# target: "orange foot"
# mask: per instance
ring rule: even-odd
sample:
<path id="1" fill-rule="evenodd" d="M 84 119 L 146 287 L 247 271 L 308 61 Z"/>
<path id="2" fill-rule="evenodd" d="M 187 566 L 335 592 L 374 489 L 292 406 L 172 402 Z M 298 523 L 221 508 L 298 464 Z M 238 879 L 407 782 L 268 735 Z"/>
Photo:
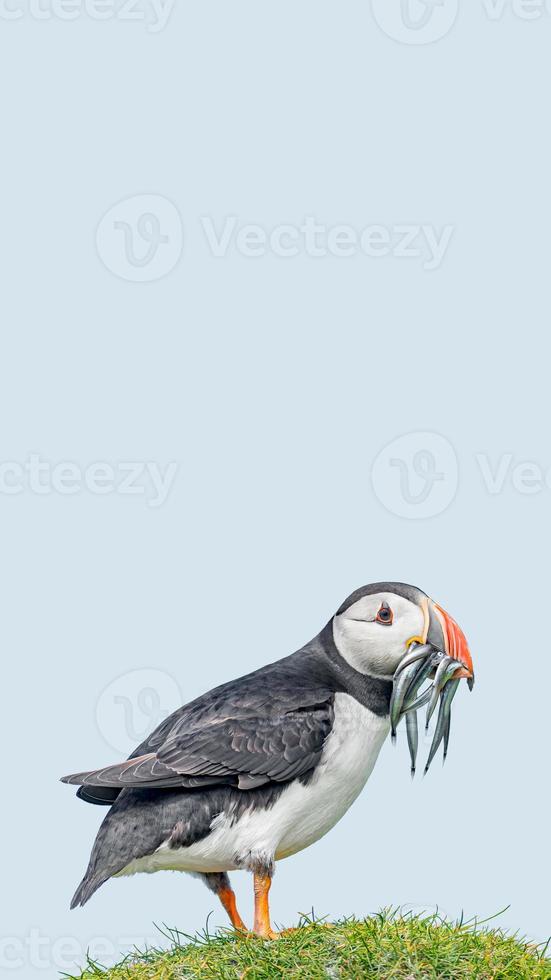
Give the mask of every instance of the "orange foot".
<path id="1" fill-rule="evenodd" d="M 235 930 L 242 934 L 247 932 L 247 928 L 240 916 L 237 907 L 235 894 L 231 888 L 223 888 L 218 893 L 221 902 L 226 911 Z"/>
<path id="2" fill-rule="evenodd" d="M 250 937 L 254 937 L 272 940 L 287 937 L 298 931 L 302 931 L 303 927 L 290 927 L 279 931 L 275 931 L 269 926 L 268 928 L 264 927 L 261 932 L 260 930 L 246 934 Z M 322 926 L 326 928 L 331 928 L 331 923 L 321 923 Z"/>
<path id="3" fill-rule="evenodd" d="M 273 940 L 287 936 L 299 930 L 304 927 L 294 927 L 285 929 L 277 932 L 272 929 L 269 910 L 269 903 L 268 898 L 272 880 L 270 875 L 254 873 L 254 890 L 255 904 L 254 927 L 252 935 L 269 940 Z M 330 928 L 330 924 L 323 923 Z"/>
<path id="4" fill-rule="evenodd" d="M 280 938 L 281 934 L 275 931 L 270 927 L 262 929 L 262 931 L 255 931 L 252 935 L 259 938 L 272 941 Z"/>
<path id="5" fill-rule="evenodd" d="M 271 926 L 268 897 L 272 879 L 270 875 L 265 875 L 254 873 L 254 880 L 255 913 L 254 918 L 254 934 L 259 937 L 264 939 L 273 940 L 279 938 L 280 934 L 274 931 Z"/>

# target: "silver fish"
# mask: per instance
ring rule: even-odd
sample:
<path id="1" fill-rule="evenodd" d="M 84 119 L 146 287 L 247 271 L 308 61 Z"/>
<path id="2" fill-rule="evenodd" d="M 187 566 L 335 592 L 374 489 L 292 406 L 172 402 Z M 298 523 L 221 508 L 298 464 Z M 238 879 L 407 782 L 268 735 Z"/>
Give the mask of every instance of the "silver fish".
<path id="1" fill-rule="evenodd" d="M 419 697 L 412 701 L 406 701 L 401 712 L 407 717 L 409 713 L 415 712 L 428 703 L 431 697 L 432 691 L 432 685 L 424 691 Z"/>
<path id="2" fill-rule="evenodd" d="M 442 690 L 449 678 L 457 669 L 457 661 L 454 661 L 452 657 L 446 656 L 442 660 L 436 672 L 432 690 L 432 694 L 429 705 L 427 710 L 425 727 L 428 731 L 430 720 L 438 702 L 438 699 Z"/>
<path id="3" fill-rule="evenodd" d="M 450 734 L 451 718 L 451 711 L 449 711 L 446 716 L 444 721 L 443 752 L 443 765 L 445 762 L 447 757 L 449 741 Z"/>
<path id="4" fill-rule="evenodd" d="M 431 671 L 442 658 L 441 654 L 438 653 L 428 657 L 414 677 L 408 689 L 404 700 L 407 708 L 403 707 L 402 710 L 416 710 L 420 705 L 417 704 L 415 708 L 410 704 L 415 697 L 419 689 L 428 677 Z M 421 703 L 426 703 L 426 700 Z"/>
<path id="5" fill-rule="evenodd" d="M 396 729 L 400 716 L 405 697 L 411 684 L 419 673 L 423 670 L 425 665 L 414 662 L 403 670 L 393 684 L 390 707 L 391 734 L 394 741 L 396 734 Z"/>
<path id="6" fill-rule="evenodd" d="M 418 746 L 418 728 L 416 712 L 410 712 L 406 714 L 406 724 L 408 744 L 411 761 L 411 776 L 414 777 L 416 769 L 416 761 Z"/>
<path id="7" fill-rule="evenodd" d="M 410 653 L 403 658 L 398 667 L 394 675 L 394 679 L 396 680 L 397 676 L 407 667 L 411 664 L 426 657 L 430 654 L 432 648 L 426 644 L 421 645 L 414 642 L 410 648 Z"/>
<path id="8" fill-rule="evenodd" d="M 459 679 L 448 683 L 443 690 L 441 695 L 439 712 L 436 727 L 424 773 L 426 775 L 439 746 L 447 731 L 447 738 L 449 739 L 451 704 L 459 685 Z"/>
<path id="9" fill-rule="evenodd" d="M 443 740 L 443 762 L 447 755 L 450 735 L 451 717 L 451 704 L 459 685 L 459 679 L 454 679 L 454 675 L 463 664 L 441 651 L 436 651 L 430 644 L 413 643 L 395 671 L 390 704 L 390 716 L 392 740 L 396 740 L 396 730 L 401 718 L 405 717 L 412 778 L 415 774 L 419 740 L 417 710 L 427 705 L 426 728 L 440 701 L 436 726 L 424 772 L 426 774 Z M 434 679 L 418 694 L 432 674 Z M 472 690 L 474 678 L 468 678 L 468 686 Z"/>

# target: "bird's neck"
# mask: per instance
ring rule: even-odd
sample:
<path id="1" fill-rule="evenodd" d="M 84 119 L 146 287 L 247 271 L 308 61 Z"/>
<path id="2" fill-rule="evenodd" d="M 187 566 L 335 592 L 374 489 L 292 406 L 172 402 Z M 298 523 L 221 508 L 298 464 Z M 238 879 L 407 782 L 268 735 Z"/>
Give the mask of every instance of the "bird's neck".
<path id="1" fill-rule="evenodd" d="M 341 691 L 350 695 L 379 716 L 384 716 L 389 713 L 390 701 L 392 690 L 392 681 L 357 671 L 339 652 L 335 643 L 333 632 L 333 622 L 331 619 L 316 639 L 328 664 L 337 691 Z"/>

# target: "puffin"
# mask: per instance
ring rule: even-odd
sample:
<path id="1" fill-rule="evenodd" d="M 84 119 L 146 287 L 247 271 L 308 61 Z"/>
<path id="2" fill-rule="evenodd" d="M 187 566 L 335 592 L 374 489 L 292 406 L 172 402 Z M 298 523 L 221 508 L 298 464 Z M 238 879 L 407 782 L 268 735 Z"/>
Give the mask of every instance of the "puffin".
<path id="1" fill-rule="evenodd" d="M 281 935 L 271 927 L 269 894 L 276 862 L 293 855 L 322 838 L 348 810 L 366 784 L 384 742 L 391 730 L 390 713 L 394 673 L 415 643 L 459 661 L 455 678 L 474 678 L 473 665 L 466 638 L 456 621 L 419 588 L 401 583 L 383 582 L 363 586 L 348 596 L 318 635 L 291 655 L 217 687 L 173 712 L 122 762 L 63 777 L 62 782 L 79 786 L 77 794 L 83 802 L 110 807 L 95 840 L 86 872 L 72 900 L 71 907 L 83 906 L 109 878 L 167 870 L 184 871 L 200 878 L 220 900 L 235 930 L 246 932 L 228 876 L 229 871 L 246 870 L 252 874 L 254 886 L 254 934 L 269 940 Z"/>

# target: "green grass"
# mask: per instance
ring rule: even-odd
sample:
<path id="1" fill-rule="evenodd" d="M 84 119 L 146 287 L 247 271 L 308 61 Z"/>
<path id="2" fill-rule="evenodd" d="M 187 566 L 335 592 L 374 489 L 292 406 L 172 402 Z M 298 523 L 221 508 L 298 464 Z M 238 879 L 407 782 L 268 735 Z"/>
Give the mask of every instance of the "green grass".
<path id="1" fill-rule="evenodd" d="M 237 980 L 273 980 L 280 977 L 290 980 L 356 980 L 363 978 L 382 980 L 462 980 L 467 977 L 482 980 L 551 980 L 551 961 L 546 958 L 547 947 L 535 945 L 476 921 L 451 923 L 437 916 L 423 917 L 412 915 L 401 916 L 398 910 L 386 910 L 366 920 L 349 920 L 330 925 L 305 919 L 298 930 L 272 943 L 227 932 L 211 936 L 207 933 L 192 939 L 172 930 L 167 934 L 173 944 L 169 951 L 152 950 L 128 958 L 115 968 L 107 970 L 92 962 L 78 980 L 102 977 L 112 980 L 212 980 Z"/>

